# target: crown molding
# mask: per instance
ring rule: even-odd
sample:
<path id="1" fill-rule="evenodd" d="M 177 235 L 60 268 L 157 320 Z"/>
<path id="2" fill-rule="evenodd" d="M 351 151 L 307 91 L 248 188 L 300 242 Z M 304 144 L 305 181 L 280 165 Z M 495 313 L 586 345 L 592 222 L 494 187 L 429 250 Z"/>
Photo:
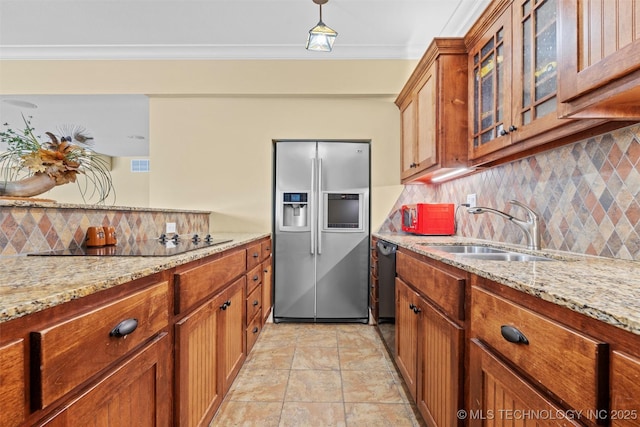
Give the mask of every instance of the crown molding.
<path id="1" fill-rule="evenodd" d="M 350 60 L 383 59 L 398 60 L 408 60 L 419 59 L 424 52 L 425 46 L 416 46 L 410 47 L 393 45 L 381 46 L 363 46 L 335 45 L 333 52 L 312 52 L 305 50 L 304 44 L 293 46 L 272 46 L 268 45 L 256 46 L 245 45 L 239 46 L 211 45 L 55 45 L 8 45 L 0 46 L 0 60 L 239 60 L 243 59 L 252 60 L 333 60 L 337 59 Z"/>

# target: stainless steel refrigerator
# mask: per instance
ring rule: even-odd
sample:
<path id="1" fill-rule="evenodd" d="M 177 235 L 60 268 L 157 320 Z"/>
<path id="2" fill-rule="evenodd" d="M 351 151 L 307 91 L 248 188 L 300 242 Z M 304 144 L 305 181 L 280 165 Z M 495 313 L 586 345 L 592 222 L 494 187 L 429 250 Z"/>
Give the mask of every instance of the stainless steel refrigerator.
<path id="1" fill-rule="evenodd" d="M 277 141 L 275 145 L 274 208 L 274 321 L 333 322 L 368 322 L 369 256 L 369 238 L 370 144 L 366 142 L 302 141 Z"/>

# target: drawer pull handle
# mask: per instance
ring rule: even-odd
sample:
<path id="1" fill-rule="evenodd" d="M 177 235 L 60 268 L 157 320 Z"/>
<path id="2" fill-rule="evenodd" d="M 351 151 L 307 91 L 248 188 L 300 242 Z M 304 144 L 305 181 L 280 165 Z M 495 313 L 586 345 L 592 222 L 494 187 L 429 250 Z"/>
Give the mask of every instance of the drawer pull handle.
<path id="1" fill-rule="evenodd" d="M 253 332 L 254 334 L 258 332 L 259 328 L 258 327 L 254 327 L 253 330 Z"/>
<path id="2" fill-rule="evenodd" d="M 258 300 L 254 300 L 253 305 L 253 306 L 257 306 L 259 303 L 259 301 Z"/>
<path id="3" fill-rule="evenodd" d="M 504 325 L 501 328 L 501 333 L 504 339 L 512 343 L 529 345 L 528 339 L 516 328 L 512 326 Z"/>
<path id="4" fill-rule="evenodd" d="M 133 332 L 137 328 L 138 324 L 137 319 L 127 319 L 122 321 L 114 328 L 110 331 L 110 336 L 117 337 L 124 337 L 129 334 Z"/>

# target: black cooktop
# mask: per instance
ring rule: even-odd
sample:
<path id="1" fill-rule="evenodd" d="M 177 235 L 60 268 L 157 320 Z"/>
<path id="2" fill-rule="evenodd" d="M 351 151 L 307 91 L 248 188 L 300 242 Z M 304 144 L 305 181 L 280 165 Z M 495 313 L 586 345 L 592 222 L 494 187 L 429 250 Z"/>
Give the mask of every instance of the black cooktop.
<path id="1" fill-rule="evenodd" d="M 79 247 L 29 254 L 31 256 L 131 256 L 154 257 L 171 256 L 199 249 L 215 246 L 232 241 L 232 239 L 216 239 L 209 236 L 202 238 L 197 238 L 197 235 L 192 238 L 178 239 L 160 238 L 160 239 L 119 243 L 113 246 L 89 247 Z"/>

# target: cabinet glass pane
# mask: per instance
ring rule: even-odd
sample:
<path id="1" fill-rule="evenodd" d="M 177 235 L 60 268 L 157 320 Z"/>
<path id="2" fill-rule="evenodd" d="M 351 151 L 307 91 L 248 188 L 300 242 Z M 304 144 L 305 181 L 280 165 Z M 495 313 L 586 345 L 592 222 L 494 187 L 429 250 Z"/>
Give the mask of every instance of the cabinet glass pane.
<path id="1" fill-rule="evenodd" d="M 496 74 L 497 94 L 497 99 L 496 122 L 502 122 L 504 119 L 504 109 L 503 102 L 504 98 L 505 82 L 505 73 L 504 68 L 502 64 L 504 56 L 504 46 L 502 43 L 497 49 L 497 70 Z"/>
<path id="2" fill-rule="evenodd" d="M 494 121 L 493 113 L 494 109 L 493 101 L 494 101 L 494 62 L 493 54 L 482 62 L 482 67 L 480 72 L 481 80 L 481 129 L 485 129 L 491 126 Z"/>
<path id="3" fill-rule="evenodd" d="M 536 119 L 555 112 L 555 99 L 557 88 L 557 60 L 556 41 L 557 35 L 556 30 L 557 0 L 536 0 L 534 5 L 531 0 L 527 0 L 521 4 L 522 47 L 522 71 L 523 79 L 521 120 L 522 124 L 527 124 Z"/>
<path id="4" fill-rule="evenodd" d="M 523 81 L 526 84 L 523 84 L 522 107 L 526 107 L 531 105 L 531 85 L 526 83 L 532 80 L 531 50 L 533 44 L 531 38 L 531 18 L 527 17 L 523 23 L 523 56 L 522 60 L 523 64 Z"/>
<path id="5" fill-rule="evenodd" d="M 504 119 L 505 109 L 503 103 L 504 91 L 509 89 L 509 83 L 505 77 L 505 71 L 503 62 L 505 49 L 503 40 L 504 36 L 504 29 L 500 28 L 491 39 L 486 42 L 473 56 L 474 94 L 472 137 L 476 148 L 496 138 L 499 133 L 499 127 Z"/>

